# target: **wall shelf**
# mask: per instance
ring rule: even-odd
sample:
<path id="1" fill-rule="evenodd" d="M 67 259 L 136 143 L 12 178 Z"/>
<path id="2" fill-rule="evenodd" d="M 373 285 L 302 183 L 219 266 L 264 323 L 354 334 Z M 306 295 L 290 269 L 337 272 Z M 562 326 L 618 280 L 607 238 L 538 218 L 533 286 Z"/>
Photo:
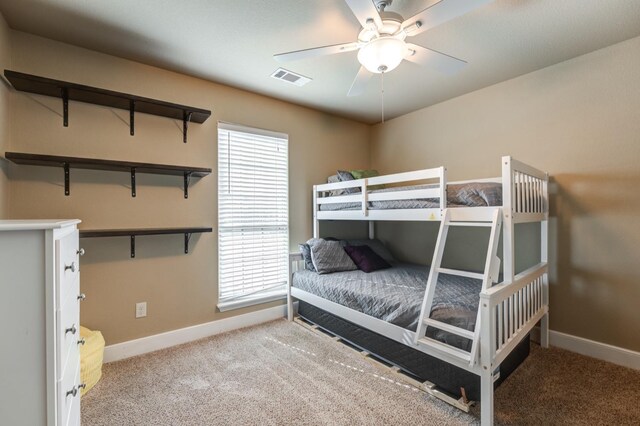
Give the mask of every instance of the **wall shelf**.
<path id="1" fill-rule="evenodd" d="M 136 173 L 183 176 L 184 198 L 188 198 L 188 188 L 191 177 L 203 177 L 210 174 L 212 170 L 207 168 L 135 162 L 112 160 L 46 155 L 12 152 L 5 152 L 5 158 L 17 164 L 24 165 L 31 165 L 53 167 L 60 167 L 64 169 L 65 181 L 65 195 L 69 196 L 70 192 L 69 184 L 71 168 L 82 169 L 105 170 L 109 171 L 126 172 L 131 174 L 131 185 L 132 197 L 136 197 Z"/>
<path id="2" fill-rule="evenodd" d="M 180 234 L 184 234 L 184 249 L 185 253 L 189 253 L 189 243 L 192 233 L 205 233 L 212 232 L 212 227 L 191 227 L 189 228 L 150 228 L 128 229 L 113 229 L 91 230 L 80 230 L 79 234 L 80 238 L 116 237 L 121 237 L 126 236 L 130 237 L 131 245 L 131 258 L 135 258 L 135 237 L 138 236 L 159 235 Z"/>
<path id="3" fill-rule="evenodd" d="M 204 109 L 138 96 L 131 94 L 119 92 L 57 80 L 9 70 L 5 70 L 4 75 L 16 90 L 59 98 L 63 100 L 63 125 L 68 128 L 68 101 L 72 100 L 126 110 L 130 112 L 130 134 L 134 136 L 134 113 L 139 112 L 181 120 L 183 124 L 183 142 L 187 143 L 187 131 L 189 122 L 202 123 L 210 117 L 212 111 Z"/>

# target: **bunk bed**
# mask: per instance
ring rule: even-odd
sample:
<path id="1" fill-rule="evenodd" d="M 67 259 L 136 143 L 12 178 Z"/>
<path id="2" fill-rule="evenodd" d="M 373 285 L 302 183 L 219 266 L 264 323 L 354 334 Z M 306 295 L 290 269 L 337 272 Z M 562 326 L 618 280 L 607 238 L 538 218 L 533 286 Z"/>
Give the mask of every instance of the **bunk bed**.
<path id="1" fill-rule="evenodd" d="M 339 336 L 424 382 L 427 391 L 463 409 L 469 410 L 467 397 L 480 400 L 482 425 L 493 424 L 494 389 L 529 353 L 529 332 L 539 321 L 541 347 L 548 347 L 548 174 L 508 156 L 502 158 L 502 177 L 461 182 L 447 182 L 445 167 L 442 167 L 313 186 L 313 236 L 318 239 L 320 222 L 324 220 L 352 220 L 369 222 L 369 239 L 375 239 L 374 221 L 440 221 L 433 258 L 428 268 L 411 265 L 394 265 L 393 271 L 377 275 L 376 280 L 391 280 L 398 292 L 375 295 L 381 286 L 367 288 L 363 271 L 353 271 L 322 275 L 305 270 L 301 253 L 291 254 L 288 288 L 288 319 L 294 320 L 296 304 L 300 316 Z M 489 228 L 489 235 L 483 272 L 476 272 L 443 268 L 442 262 L 449 229 L 457 226 Z M 516 223 L 540 223 L 540 263 L 516 274 L 514 236 Z M 458 201 L 458 191 L 480 185 L 501 193 L 496 197 L 485 197 L 485 203 Z M 383 300 L 398 297 L 390 310 L 381 306 Z M 503 245 L 502 261 L 496 254 L 501 236 Z M 464 388 L 460 400 L 450 397 L 460 393 L 460 387 Z M 457 294 L 453 300 L 444 289 Z M 386 189 L 371 189 L 386 184 Z M 417 180 L 427 184 L 414 185 Z"/>

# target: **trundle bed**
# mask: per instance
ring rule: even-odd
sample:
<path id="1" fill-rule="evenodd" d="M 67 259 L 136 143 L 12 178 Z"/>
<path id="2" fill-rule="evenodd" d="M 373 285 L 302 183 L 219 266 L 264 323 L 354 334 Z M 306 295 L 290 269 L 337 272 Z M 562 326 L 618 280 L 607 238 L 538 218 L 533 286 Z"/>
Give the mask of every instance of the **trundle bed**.
<path id="1" fill-rule="evenodd" d="M 438 387 L 437 395 L 448 394 L 447 400 L 460 408 L 468 409 L 467 398 L 481 401 L 481 421 L 484 426 L 493 423 L 493 390 L 527 357 L 529 350 L 529 332 L 540 321 L 541 346 L 548 347 L 548 293 L 547 260 L 548 210 L 548 175 L 510 157 L 502 157 L 502 177 L 472 181 L 447 183 L 445 167 L 318 185 L 313 187 L 314 238 L 318 238 L 320 222 L 324 220 L 369 220 L 369 239 L 375 239 L 374 221 L 441 221 L 433 258 L 429 267 L 395 263 L 392 268 L 368 273 L 352 271 L 321 275 L 305 269 L 301 253 L 291 254 L 288 293 L 289 320 L 294 318 L 294 301 L 298 300 L 298 315 L 372 354 L 428 385 L 426 391 Z M 489 232 L 484 270 L 480 272 L 449 269 L 441 266 L 449 228 L 458 226 L 488 228 Z M 540 222 L 540 263 L 524 271 L 514 274 L 514 236 L 516 223 Z M 501 236 L 503 244 L 502 262 L 496 254 Z M 384 189 L 370 189 L 380 185 L 393 185 Z"/>

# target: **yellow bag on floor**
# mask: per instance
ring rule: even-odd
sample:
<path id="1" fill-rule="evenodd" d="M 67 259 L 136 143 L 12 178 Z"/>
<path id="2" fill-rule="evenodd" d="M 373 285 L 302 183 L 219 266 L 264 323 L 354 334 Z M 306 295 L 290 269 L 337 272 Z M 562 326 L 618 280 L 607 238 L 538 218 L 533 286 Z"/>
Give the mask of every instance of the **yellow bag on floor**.
<path id="1" fill-rule="evenodd" d="M 105 341 L 100 331 L 93 331 L 81 326 L 80 329 L 80 337 L 85 340 L 85 344 L 80 346 L 81 380 L 87 386 L 81 390 L 81 397 L 85 394 L 101 379 Z"/>

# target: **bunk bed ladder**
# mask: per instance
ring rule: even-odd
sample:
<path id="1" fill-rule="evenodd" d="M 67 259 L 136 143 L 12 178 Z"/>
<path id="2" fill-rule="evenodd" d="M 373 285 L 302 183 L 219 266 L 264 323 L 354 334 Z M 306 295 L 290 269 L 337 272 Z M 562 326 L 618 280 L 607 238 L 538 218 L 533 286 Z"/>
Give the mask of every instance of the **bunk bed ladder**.
<path id="1" fill-rule="evenodd" d="M 478 359 L 480 331 L 480 308 L 478 311 L 475 328 L 471 331 L 429 318 L 439 274 L 453 275 L 482 280 L 482 290 L 488 289 L 493 283 L 498 281 L 500 264 L 500 260 L 497 256 L 497 251 L 502 221 L 501 209 L 496 208 L 491 215 L 491 219 L 477 220 L 458 220 L 452 216 L 450 209 L 445 209 L 436 244 L 435 251 L 430 271 L 415 339 L 416 345 L 426 345 L 439 350 L 449 355 L 469 362 L 470 366 L 474 366 Z M 441 266 L 449 228 L 453 226 L 480 227 L 490 227 L 491 231 L 487 249 L 486 258 L 483 272 L 479 273 L 446 268 Z M 425 336 L 427 327 L 431 327 L 466 338 L 472 341 L 471 351 L 467 352 L 450 345 Z"/>

